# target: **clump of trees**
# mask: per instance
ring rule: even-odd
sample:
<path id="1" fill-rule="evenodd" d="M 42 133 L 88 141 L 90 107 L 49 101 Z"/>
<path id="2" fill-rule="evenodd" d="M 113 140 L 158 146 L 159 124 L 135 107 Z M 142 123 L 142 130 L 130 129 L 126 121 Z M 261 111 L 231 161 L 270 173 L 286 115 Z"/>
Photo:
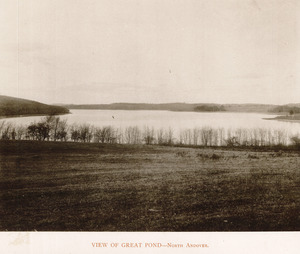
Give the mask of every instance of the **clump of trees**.
<path id="1" fill-rule="evenodd" d="M 209 126 L 204 126 L 200 128 L 186 129 L 175 132 L 172 128 L 164 129 L 156 129 L 146 126 L 142 129 L 137 126 L 130 126 L 123 129 L 110 126 L 95 127 L 89 124 L 73 124 L 69 125 L 66 120 L 54 115 L 49 115 L 40 119 L 39 121 L 30 123 L 28 126 L 16 125 L 4 121 L 0 122 L 0 139 L 5 140 L 26 140 L 49 141 L 61 141 L 107 143 L 131 144 L 162 145 L 174 145 L 213 146 L 263 146 L 286 145 L 292 144 L 300 147 L 300 139 L 298 135 L 290 137 L 286 131 L 281 129 L 274 130 L 261 128 L 245 129 L 241 128 L 235 129 L 213 128 Z"/>
<path id="2" fill-rule="evenodd" d="M 26 137 L 32 140 L 36 140 L 43 141 L 48 140 L 58 141 L 56 140 L 65 141 L 67 140 L 68 130 L 67 121 L 65 120 L 61 120 L 60 117 L 54 116 L 55 115 L 51 115 L 49 116 L 44 117 L 38 122 L 34 122 L 30 124 L 27 128 L 27 130 L 23 129 L 23 131 L 26 131 L 25 137 Z"/>
<path id="3" fill-rule="evenodd" d="M 290 115 L 299 114 L 300 112 L 300 107 L 284 105 L 283 106 L 279 106 L 274 108 L 270 110 L 270 112 L 275 113 L 289 113 Z"/>
<path id="4" fill-rule="evenodd" d="M 15 125 L 11 123 L 7 123 L 4 121 L 0 123 L 0 135 L 1 139 L 8 140 L 34 140 L 43 141 L 47 140 L 47 141 L 51 140 L 56 141 L 67 141 L 68 137 L 68 126 L 66 120 L 61 120 L 60 117 L 55 116 L 51 115 L 46 117 L 41 118 L 40 121 L 31 123 L 26 127 L 22 125 Z"/>
<path id="5" fill-rule="evenodd" d="M 300 148 L 300 139 L 299 135 L 295 135 L 291 137 L 292 144 L 298 148 L 299 150 Z"/>
<path id="6" fill-rule="evenodd" d="M 16 131 L 14 126 L 10 123 L 8 123 L 2 122 L 0 125 L 1 139 L 6 140 L 12 139 L 13 141 L 16 137 Z"/>
<path id="7" fill-rule="evenodd" d="M 116 135 L 115 130 L 110 126 L 105 126 L 101 128 L 100 127 L 96 128 L 95 127 L 94 134 L 95 142 L 104 143 L 115 143 L 117 138 Z"/>
<path id="8" fill-rule="evenodd" d="M 224 106 L 222 105 L 200 105 L 196 107 L 195 106 L 194 110 L 200 112 L 211 112 L 226 111 Z"/>
<path id="9" fill-rule="evenodd" d="M 144 131 L 142 135 L 143 135 L 143 141 L 146 143 L 144 144 L 150 145 L 154 143 L 155 141 L 155 131 L 153 127 L 151 128 L 150 129 L 147 125 L 147 127 L 144 127 Z"/>

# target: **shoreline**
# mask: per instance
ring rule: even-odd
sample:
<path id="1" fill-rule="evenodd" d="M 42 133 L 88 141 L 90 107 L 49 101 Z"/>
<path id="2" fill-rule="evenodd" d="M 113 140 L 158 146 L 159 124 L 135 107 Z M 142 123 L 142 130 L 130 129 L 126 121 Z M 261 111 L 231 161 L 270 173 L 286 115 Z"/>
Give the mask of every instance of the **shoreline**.
<path id="1" fill-rule="evenodd" d="M 72 110 L 90 110 L 94 111 L 98 110 L 105 111 L 163 111 L 181 113 L 222 113 L 226 114 L 227 113 L 248 114 L 259 114 L 270 115 L 274 115 L 278 116 L 280 114 L 271 112 L 253 111 L 201 111 L 183 110 L 177 110 L 159 109 L 108 109 L 102 108 L 104 109 L 88 108 L 67 108 L 71 111 Z"/>
<path id="2" fill-rule="evenodd" d="M 300 115 L 296 115 L 296 116 L 292 118 L 293 117 L 287 116 L 279 116 L 272 118 L 262 118 L 265 120 L 275 120 L 284 122 L 299 123 L 300 123 Z"/>
<path id="3" fill-rule="evenodd" d="M 99 148 L 104 147 L 108 149 L 118 149 L 123 150 L 130 149 L 128 150 L 137 149 L 155 149 L 159 150 L 168 149 L 179 149 L 183 151 L 187 149 L 188 150 L 202 151 L 206 150 L 212 152 L 224 151 L 231 152 L 254 152 L 258 153 L 267 152 L 276 152 L 295 153 L 300 154 L 299 146 L 293 144 L 285 145 L 280 144 L 268 145 L 260 146 L 262 145 L 241 145 L 237 146 L 223 145 L 206 145 L 198 144 L 200 145 L 186 144 L 151 144 L 139 143 L 135 144 L 119 143 L 112 143 L 90 142 L 82 142 L 69 140 L 65 141 L 53 140 L 33 140 L 29 139 L 1 140 L 0 138 L 0 155 L 2 151 L 1 147 L 9 144 L 14 145 L 24 145 L 29 146 L 33 145 L 43 147 L 47 149 L 48 145 L 55 149 L 65 151 L 66 148 L 71 149 L 78 149 L 82 152 L 97 151 Z"/>
<path id="4" fill-rule="evenodd" d="M 14 115 L 4 116 L 0 115 L 0 120 L 5 119 L 15 118 L 28 117 L 43 116 L 47 116 L 50 114 L 29 114 L 27 115 Z M 69 112 L 68 113 L 64 113 L 54 114 L 54 116 L 64 115 L 71 114 L 73 113 Z"/>

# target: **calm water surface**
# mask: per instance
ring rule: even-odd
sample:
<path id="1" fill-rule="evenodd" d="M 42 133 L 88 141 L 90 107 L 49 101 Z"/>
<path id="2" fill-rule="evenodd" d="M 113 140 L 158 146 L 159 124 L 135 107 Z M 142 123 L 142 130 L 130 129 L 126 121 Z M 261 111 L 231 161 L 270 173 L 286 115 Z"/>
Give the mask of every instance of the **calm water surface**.
<path id="1" fill-rule="evenodd" d="M 221 128 L 234 130 L 240 128 L 248 129 L 257 128 L 262 128 L 275 130 L 279 129 L 284 130 L 290 135 L 300 133 L 300 126 L 299 122 L 287 122 L 271 120 L 265 120 L 262 118 L 271 118 L 276 116 L 256 113 L 229 113 L 225 112 L 211 113 L 182 112 L 162 111 L 150 111 L 142 110 L 138 111 L 120 110 L 71 110 L 71 114 L 59 116 L 63 119 L 67 119 L 68 124 L 86 124 L 86 123 L 101 127 L 109 125 L 118 128 L 125 128 L 129 126 L 136 126 L 143 128 L 146 126 L 158 129 L 162 128 L 165 129 L 172 128 L 175 133 L 185 129 L 200 128 L 204 126 L 208 126 L 214 128 Z M 32 122 L 41 120 L 41 116 L 36 116 L 32 117 L 22 117 L 1 119 L 0 121 L 13 122 L 11 123 L 26 125 Z"/>

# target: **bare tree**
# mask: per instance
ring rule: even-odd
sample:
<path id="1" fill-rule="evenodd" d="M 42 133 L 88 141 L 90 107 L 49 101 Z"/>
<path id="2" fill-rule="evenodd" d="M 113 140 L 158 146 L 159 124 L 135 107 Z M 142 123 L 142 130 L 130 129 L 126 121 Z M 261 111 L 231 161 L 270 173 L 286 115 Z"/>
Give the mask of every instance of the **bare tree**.
<path id="1" fill-rule="evenodd" d="M 181 131 L 180 135 L 181 133 L 181 136 L 183 144 L 187 145 L 189 142 L 189 131 L 185 129 L 186 130 Z"/>
<path id="2" fill-rule="evenodd" d="M 198 145 L 200 135 L 199 130 L 200 129 L 194 128 L 193 131 L 193 143 L 194 145 Z"/>
<path id="3" fill-rule="evenodd" d="M 116 130 L 115 128 L 115 135 L 116 141 L 119 145 L 120 144 L 124 142 L 124 136 L 121 128 L 117 128 Z"/>
<path id="4" fill-rule="evenodd" d="M 141 133 L 140 129 L 136 126 L 134 127 L 132 127 L 133 135 L 133 143 L 136 144 L 140 144 L 141 142 Z"/>
<path id="5" fill-rule="evenodd" d="M 180 145 L 184 144 L 184 131 L 182 130 L 180 130 L 179 135 L 179 143 Z"/>
<path id="6" fill-rule="evenodd" d="M 6 124 L 6 123 L 7 122 L 3 121 L 1 122 L 0 123 L 0 134 L 2 137 L 2 131 L 4 128 Z"/>
<path id="7" fill-rule="evenodd" d="M 267 142 L 266 141 L 267 134 L 267 130 L 262 128 L 259 128 L 258 133 L 259 131 L 260 141 L 260 146 L 265 146 Z"/>
<path id="8" fill-rule="evenodd" d="M 51 124 L 53 126 L 51 126 L 53 129 L 53 140 L 56 141 L 58 137 L 57 133 L 58 131 L 58 127 L 60 122 L 60 118 L 58 117 L 54 117 Z"/>
<path id="9" fill-rule="evenodd" d="M 161 145 L 165 143 L 165 137 L 163 128 L 159 128 L 161 129 L 157 130 L 156 134 L 157 138 L 157 144 Z"/>
<path id="10" fill-rule="evenodd" d="M 218 128 L 218 130 L 219 136 L 218 134 L 219 138 L 219 142 L 220 146 L 221 146 L 225 145 L 224 140 L 225 142 L 225 133 L 224 128 Z"/>
<path id="11" fill-rule="evenodd" d="M 12 139 L 11 138 L 11 131 L 13 127 L 11 123 L 6 123 L 6 124 L 4 123 L 2 127 L 1 125 L 1 139 L 6 140 Z"/>
<path id="12" fill-rule="evenodd" d="M 201 135 L 201 139 L 202 145 L 207 146 L 212 144 L 212 131 L 211 127 L 205 126 L 204 128 L 203 126 L 200 130 Z"/>
<path id="13" fill-rule="evenodd" d="M 11 127 L 10 136 L 12 140 L 15 140 L 17 135 L 16 128 L 14 125 Z"/>
<path id="14" fill-rule="evenodd" d="M 174 130 L 170 127 L 169 127 L 167 132 L 166 135 L 166 141 L 168 145 L 169 145 L 173 144 L 175 139 L 174 136 Z"/>
<path id="15" fill-rule="evenodd" d="M 240 144 L 244 146 L 248 146 L 250 142 L 249 137 L 249 130 L 247 129 L 242 129 L 242 134 Z"/>
<path id="16" fill-rule="evenodd" d="M 79 130 L 80 140 L 83 142 L 90 142 L 93 136 L 93 129 L 91 125 L 87 124 L 81 124 L 83 125 L 79 126 Z"/>
<path id="17" fill-rule="evenodd" d="M 130 144 L 134 143 L 133 142 L 133 134 L 132 127 L 126 127 L 124 136 L 125 140 L 125 143 Z"/>
<path id="18" fill-rule="evenodd" d="M 243 143 L 242 136 L 242 130 L 243 129 L 239 128 L 235 130 L 235 134 L 234 135 L 236 142 L 239 142 L 237 143 L 241 144 Z"/>
<path id="19" fill-rule="evenodd" d="M 115 132 L 113 128 L 110 126 L 104 126 L 104 127 L 96 129 L 95 132 L 96 139 L 98 142 L 105 143 L 115 143 L 115 138 L 116 140 L 114 133 Z"/>
<path id="20" fill-rule="evenodd" d="M 188 144 L 191 145 L 192 145 L 193 139 L 193 134 L 191 130 L 189 129 L 185 132 L 187 132 Z"/>
<path id="21" fill-rule="evenodd" d="M 287 139 L 286 132 L 284 130 L 280 130 L 278 129 L 274 131 L 275 141 L 276 139 L 276 145 L 285 145 L 287 140 L 285 139 Z"/>
<path id="22" fill-rule="evenodd" d="M 218 130 L 214 129 L 212 129 L 212 145 L 214 146 L 218 146 L 219 142 L 219 134 Z"/>
<path id="23" fill-rule="evenodd" d="M 21 140 L 25 138 L 26 130 L 26 128 L 24 126 L 20 125 L 16 127 L 16 138 L 17 140 Z"/>
<path id="24" fill-rule="evenodd" d="M 65 134 L 61 132 L 58 136 L 59 127 L 62 125 L 65 126 L 66 124 L 66 120 L 61 121 L 60 117 L 54 115 L 50 115 L 43 118 L 43 122 L 44 122 L 48 125 L 50 129 L 50 133 L 49 138 L 53 139 L 55 142 L 58 139 L 60 139 L 61 134 Z"/>
<path id="25" fill-rule="evenodd" d="M 143 128 L 145 129 L 144 130 L 142 136 L 143 134 L 143 139 L 145 143 L 145 144 L 149 145 L 153 144 L 155 140 L 154 134 L 154 130 L 153 126 L 152 128 L 150 128 L 147 126 Z"/>
<path id="26" fill-rule="evenodd" d="M 80 132 L 79 127 L 75 124 L 71 125 L 70 127 L 71 141 L 72 139 L 75 143 L 76 142 L 80 141 Z"/>
<path id="27" fill-rule="evenodd" d="M 274 145 L 274 136 L 271 129 L 270 128 L 267 132 L 267 137 L 268 145 L 270 146 Z"/>
<path id="28" fill-rule="evenodd" d="M 58 140 L 63 141 L 67 141 L 68 137 L 68 128 L 67 119 L 63 119 L 65 120 L 60 120 L 55 128 L 54 137 L 54 141 Z"/>

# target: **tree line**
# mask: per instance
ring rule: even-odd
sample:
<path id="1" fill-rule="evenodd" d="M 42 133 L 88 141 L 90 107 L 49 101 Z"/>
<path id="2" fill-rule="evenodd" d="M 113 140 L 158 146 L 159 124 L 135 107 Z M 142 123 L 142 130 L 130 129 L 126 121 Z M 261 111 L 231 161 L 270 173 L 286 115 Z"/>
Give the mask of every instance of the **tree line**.
<path id="1" fill-rule="evenodd" d="M 0 138 L 3 140 L 26 140 L 49 141 L 61 141 L 107 143 L 130 144 L 145 144 L 149 145 L 153 144 L 162 145 L 178 145 L 209 146 L 263 146 L 286 145 L 293 144 L 300 145 L 300 140 L 299 135 L 289 136 L 286 130 L 274 130 L 261 128 L 245 129 L 241 128 L 235 129 L 214 128 L 206 126 L 200 128 L 186 129 L 175 132 L 172 128 L 164 129 L 156 129 L 146 126 L 143 128 L 136 126 L 131 126 L 123 128 L 117 128 L 110 126 L 95 127 L 89 124 L 68 124 L 66 119 L 62 119 L 58 116 L 51 115 L 51 116 L 42 117 L 38 122 L 33 122 L 26 126 L 22 125 L 16 125 L 4 121 L 0 122 Z"/>

